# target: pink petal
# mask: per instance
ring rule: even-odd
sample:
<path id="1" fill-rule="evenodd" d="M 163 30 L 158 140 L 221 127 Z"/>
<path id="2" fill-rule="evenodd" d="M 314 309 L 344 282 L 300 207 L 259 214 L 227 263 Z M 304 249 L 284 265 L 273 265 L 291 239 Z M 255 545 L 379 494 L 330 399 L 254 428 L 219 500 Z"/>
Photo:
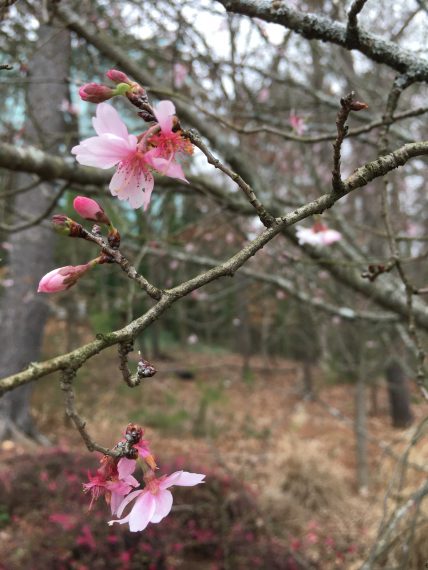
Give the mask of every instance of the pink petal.
<path id="1" fill-rule="evenodd" d="M 150 162 L 154 168 L 164 175 L 181 180 L 188 183 L 187 179 L 185 177 L 184 173 L 180 164 L 170 159 L 168 160 L 164 158 L 152 156 L 150 158 Z"/>
<path id="2" fill-rule="evenodd" d="M 173 502 L 173 498 L 171 492 L 167 490 L 160 491 L 155 496 L 155 501 L 156 505 L 154 513 L 151 518 L 151 523 L 158 523 L 170 513 L 172 506 Z"/>
<path id="3" fill-rule="evenodd" d="M 110 192 L 121 200 L 128 200 L 132 208 L 136 209 L 144 205 L 147 209 L 154 184 L 154 179 L 151 173 L 144 169 L 142 165 L 139 165 L 137 161 L 133 161 L 128 163 L 124 163 L 120 165 L 113 176 L 109 186 Z"/>
<path id="4" fill-rule="evenodd" d="M 184 471 L 179 475 L 178 481 L 176 480 L 174 484 L 180 486 L 194 486 L 200 483 L 202 483 L 206 476 L 205 474 L 192 473 Z"/>
<path id="5" fill-rule="evenodd" d="M 135 471 L 136 465 L 136 461 L 125 458 L 121 458 L 118 463 L 118 471 L 119 479 L 124 479 Z"/>
<path id="6" fill-rule="evenodd" d="M 96 115 L 92 121 L 94 128 L 98 135 L 109 134 L 113 134 L 123 139 L 127 139 L 128 135 L 128 131 L 126 126 L 115 109 L 110 105 L 106 103 L 97 104 Z"/>
<path id="7" fill-rule="evenodd" d="M 174 485 L 175 483 L 179 478 L 182 473 L 182 471 L 177 471 L 168 476 L 164 479 L 159 481 L 159 488 L 160 490 L 164 490 Z"/>
<path id="8" fill-rule="evenodd" d="M 205 474 L 199 474 L 182 471 L 177 471 L 172 474 L 164 479 L 165 480 L 160 480 L 159 487 L 162 490 L 166 489 L 174 485 L 185 486 L 193 486 L 198 484 L 202 482 L 205 477 Z"/>
<path id="9" fill-rule="evenodd" d="M 122 519 L 108 521 L 108 523 L 111 527 L 114 523 L 124 524 L 128 523 L 130 518 L 130 514 L 127 515 L 127 516 Z"/>
<path id="10" fill-rule="evenodd" d="M 175 106 L 171 101 L 167 100 L 163 100 L 153 107 L 154 114 L 163 132 L 171 132 L 172 130 L 173 122 L 172 117 L 175 113 Z"/>
<path id="11" fill-rule="evenodd" d="M 156 502 L 154 497 L 149 491 L 138 498 L 130 513 L 129 524 L 130 531 L 133 532 L 141 531 L 145 529 L 152 518 L 156 507 Z"/>
<path id="12" fill-rule="evenodd" d="M 117 511 L 123 500 L 123 495 L 112 491 L 110 501 L 111 514 L 114 515 L 118 512 Z"/>
<path id="13" fill-rule="evenodd" d="M 117 511 L 117 515 L 120 517 L 122 515 L 123 511 L 128 504 L 133 500 L 140 495 L 145 493 L 145 491 L 143 490 L 138 490 L 132 492 L 128 495 L 123 500 L 119 507 Z"/>
<path id="14" fill-rule="evenodd" d="M 129 475 L 123 479 L 124 483 L 125 483 L 130 486 L 135 487 L 139 486 L 140 484 L 140 483 L 136 478 L 131 475 Z"/>

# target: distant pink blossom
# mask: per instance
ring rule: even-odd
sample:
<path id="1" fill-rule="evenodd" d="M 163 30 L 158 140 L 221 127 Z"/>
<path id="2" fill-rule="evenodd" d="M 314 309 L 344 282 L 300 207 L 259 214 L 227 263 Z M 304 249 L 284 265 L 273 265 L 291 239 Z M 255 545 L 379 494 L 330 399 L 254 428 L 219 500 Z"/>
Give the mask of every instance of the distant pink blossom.
<path id="1" fill-rule="evenodd" d="M 67 113 L 71 115 L 78 116 L 80 111 L 79 112 L 79 108 L 72 104 L 69 100 L 65 99 L 63 99 L 60 106 L 60 110 L 65 113 Z"/>
<path id="2" fill-rule="evenodd" d="M 260 103 L 265 103 L 270 97 L 270 92 L 269 88 L 265 87 L 259 91 L 259 92 L 257 96 L 257 101 Z"/>
<path id="3" fill-rule="evenodd" d="M 173 71 L 174 79 L 174 83 L 177 88 L 181 88 L 184 84 L 186 78 L 188 74 L 188 70 L 187 66 L 182 63 L 178 62 L 174 64 Z"/>
<path id="4" fill-rule="evenodd" d="M 199 340 L 197 335 L 196 334 L 192 334 L 188 336 L 187 341 L 189 345 L 193 345 L 197 344 Z"/>
<path id="5" fill-rule="evenodd" d="M 62 291 L 68 289 L 76 283 L 78 279 L 93 266 L 89 263 L 88 264 L 75 266 L 67 266 L 55 269 L 46 274 L 39 282 L 38 291 L 40 293 L 52 293 Z"/>
<path id="6" fill-rule="evenodd" d="M 76 544 L 80 546 L 86 546 L 90 548 L 91 550 L 95 550 L 97 547 L 95 540 L 91 531 L 88 525 L 84 525 L 81 530 L 81 532 L 80 536 L 78 536 L 76 540 Z"/>
<path id="7" fill-rule="evenodd" d="M 122 519 L 109 521 L 110 526 L 115 523 L 124 524 L 129 523 L 130 532 L 136 532 L 144 530 L 149 523 L 158 523 L 170 513 L 172 507 L 173 499 L 171 492 L 167 489 L 174 485 L 181 486 L 194 486 L 203 482 L 205 475 L 182 471 L 178 471 L 168 476 L 164 476 L 160 478 L 153 478 L 147 481 L 144 489 L 131 492 L 122 502 L 118 509 L 117 514 L 120 517 L 128 504 L 135 500 L 135 502 L 129 514 Z"/>
<path id="8" fill-rule="evenodd" d="M 290 125 L 296 134 L 300 136 L 303 134 L 306 129 L 304 118 L 298 115 L 293 112 L 291 112 L 289 116 L 289 121 Z"/>
<path id="9" fill-rule="evenodd" d="M 76 160 L 81 164 L 106 169 L 117 165 L 116 171 L 112 178 L 109 187 L 112 194 L 122 200 L 127 200 L 134 209 L 144 206 L 146 210 L 149 204 L 154 184 L 154 179 L 150 169 L 151 165 L 136 136 L 129 134 L 126 126 L 120 118 L 116 110 L 108 104 L 103 103 L 97 106 L 96 117 L 92 120 L 97 136 L 85 140 L 73 148 L 71 152 L 76 155 Z"/>
<path id="10" fill-rule="evenodd" d="M 6 279 L 0 280 L 0 285 L 1 285 L 6 288 L 11 287 L 14 285 L 14 279 L 10 278 L 8 278 Z"/>
<path id="11" fill-rule="evenodd" d="M 76 524 L 76 516 L 65 513 L 53 513 L 49 515 L 49 521 L 60 525 L 64 531 L 68 531 L 72 529 Z"/>
<path id="12" fill-rule="evenodd" d="M 312 228 L 306 228 L 298 227 L 296 230 L 296 235 L 300 245 L 308 244 L 314 246 L 328 246 L 340 240 L 342 236 L 338 231 L 329 229 L 328 227 L 320 223 L 315 223 Z"/>

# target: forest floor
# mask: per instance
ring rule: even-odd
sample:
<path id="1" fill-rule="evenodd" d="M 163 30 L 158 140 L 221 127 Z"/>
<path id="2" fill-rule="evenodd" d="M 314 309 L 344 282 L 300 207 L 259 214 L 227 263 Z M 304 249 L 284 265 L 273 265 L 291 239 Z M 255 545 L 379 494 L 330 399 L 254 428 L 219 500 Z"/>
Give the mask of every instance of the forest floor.
<path id="1" fill-rule="evenodd" d="M 276 535 L 297 551 L 302 550 L 311 560 L 321 562 L 329 549 L 350 553 L 346 558 L 341 553 L 319 568 L 357 568 L 374 537 L 382 514 L 384 496 L 400 455 L 410 440 L 416 425 L 424 418 L 424 405 L 420 403 L 415 390 L 413 408 L 416 420 L 412 428 L 395 430 L 390 425 L 386 388 L 381 384 L 378 389 L 378 414 L 368 416 L 368 432 L 371 439 L 368 448 L 369 488 L 357 489 L 355 439 L 353 430 L 354 390 L 351 384 L 326 385 L 318 371 L 313 370 L 316 398 L 312 401 L 302 398 L 302 374 L 299 364 L 277 358 L 267 364 L 261 357 L 251 358 L 250 371 L 243 374 L 242 357 L 219 350 L 215 353 L 191 348 L 168 351 L 168 358 L 157 361 L 157 374 L 132 391 L 122 381 L 114 351 L 106 351 L 92 360 L 80 373 L 77 383 L 77 408 L 88 421 L 88 430 L 99 443 L 108 447 L 121 439 L 124 428 L 131 421 L 143 425 L 153 452 L 159 460 L 177 457 L 208 471 L 218 469 L 251 487 L 261 507 L 261 524 L 270 525 Z M 61 390 L 54 377 L 39 382 L 34 395 L 34 411 L 40 430 L 54 443 L 83 452 L 83 443 L 64 415 Z M 413 463 L 426 464 L 428 445 L 426 438 L 416 446 L 409 458 Z M 414 489 L 423 476 L 417 470 L 408 469 L 405 487 Z M 29 451 L 6 442 L 1 453 L 5 457 Z"/>

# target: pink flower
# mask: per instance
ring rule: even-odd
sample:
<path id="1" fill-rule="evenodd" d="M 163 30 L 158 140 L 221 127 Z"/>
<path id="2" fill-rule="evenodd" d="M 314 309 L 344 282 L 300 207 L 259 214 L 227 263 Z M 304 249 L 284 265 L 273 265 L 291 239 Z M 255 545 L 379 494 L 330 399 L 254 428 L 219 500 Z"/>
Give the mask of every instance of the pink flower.
<path id="1" fill-rule="evenodd" d="M 314 246 L 328 246 L 340 240 L 342 236 L 339 232 L 330 229 L 322 223 L 315 223 L 312 228 L 306 228 L 298 227 L 296 230 L 296 235 L 300 245 L 307 244 Z"/>
<path id="2" fill-rule="evenodd" d="M 290 125 L 297 135 L 301 136 L 304 132 L 306 128 L 306 126 L 303 118 L 299 116 L 293 112 L 291 112 L 289 116 L 289 121 Z"/>
<path id="3" fill-rule="evenodd" d="M 133 487 L 138 487 L 139 483 L 132 475 L 136 466 L 136 461 L 123 458 L 118 463 L 118 479 L 106 483 L 106 489 L 111 492 L 110 503 L 111 511 L 112 515 L 115 515 L 124 497 L 130 492 Z"/>
<path id="4" fill-rule="evenodd" d="M 177 88 L 181 88 L 185 82 L 185 80 L 188 74 L 188 70 L 187 66 L 182 63 L 178 62 L 174 64 L 173 69 L 174 79 L 174 83 Z"/>
<path id="5" fill-rule="evenodd" d="M 93 477 L 89 472 L 88 474 L 89 482 L 82 485 L 85 492 L 91 491 L 91 502 L 89 508 L 91 509 L 93 504 L 102 494 L 106 494 L 106 501 L 110 503 L 112 515 L 116 513 L 119 506 L 125 496 L 130 492 L 133 487 L 139 486 L 139 483 L 131 474 L 135 471 L 136 461 L 125 458 L 121 458 L 117 464 L 110 458 L 102 459 L 102 465 Z"/>
<path id="6" fill-rule="evenodd" d="M 181 165 L 175 162 L 175 158 L 178 153 L 186 153 L 191 154 L 193 151 L 193 146 L 187 139 L 183 138 L 181 131 L 173 131 L 175 110 L 174 104 L 171 101 L 166 100 L 158 102 L 160 103 L 152 109 L 160 127 L 160 132 L 151 136 L 150 141 L 155 147 L 146 154 L 153 167 L 161 173 L 170 177 L 179 179 L 187 182 L 182 169 Z"/>
<path id="7" fill-rule="evenodd" d="M 170 513 L 173 501 L 172 495 L 168 488 L 174 485 L 183 486 L 194 486 L 202 482 L 206 475 L 181 471 L 177 471 L 169 476 L 165 476 L 158 479 L 154 477 L 146 483 L 146 487 L 142 490 L 131 492 L 123 501 L 119 507 L 117 513 L 119 517 L 122 515 L 123 511 L 128 504 L 135 499 L 135 503 L 128 515 L 122 519 L 110 521 L 110 525 L 116 522 L 122 524 L 129 523 L 130 532 L 136 532 L 144 530 L 150 522 L 154 523 L 158 523 Z"/>
<path id="8" fill-rule="evenodd" d="M 38 293 L 52 293 L 62 291 L 68 289 L 76 283 L 78 279 L 92 267 L 90 263 L 89 264 L 74 266 L 67 266 L 55 269 L 48 273 L 40 280 L 38 288 Z"/>
<path id="9" fill-rule="evenodd" d="M 270 96 L 270 92 L 269 88 L 265 87 L 259 91 L 259 92 L 257 96 L 257 101 L 261 103 L 265 103 L 268 100 Z"/>
<path id="10" fill-rule="evenodd" d="M 105 102 L 97 106 L 96 116 L 93 120 L 93 126 L 98 136 L 92 137 L 83 141 L 72 149 L 72 153 L 76 155 L 76 160 L 81 164 L 106 169 L 118 165 L 109 187 L 112 194 L 122 200 L 128 200 L 131 206 L 136 209 L 144 205 L 144 210 L 148 207 L 155 180 L 149 169 L 151 165 L 144 152 L 140 147 L 136 136 L 129 134 L 126 126 L 120 118 L 116 110 Z"/>
<path id="11" fill-rule="evenodd" d="M 63 530 L 68 531 L 72 529 L 76 524 L 76 516 L 65 513 L 52 513 L 49 517 L 49 521 L 55 523 L 59 524 Z"/>
<path id="12" fill-rule="evenodd" d="M 87 220 L 99 223 L 103 223 L 109 225 L 110 221 L 106 215 L 102 207 L 93 199 L 81 196 L 77 196 L 73 202 L 73 206 L 76 212 L 83 218 Z"/>
<path id="13" fill-rule="evenodd" d="M 95 83 L 89 83 L 82 86 L 79 90 L 79 94 L 82 100 L 93 103 L 101 103 L 111 98 L 116 95 L 116 91 L 113 89 L 104 85 Z"/>
<path id="14" fill-rule="evenodd" d="M 88 525 L 84 525 L 81 530 L 81 535 L 77 537 L 76 542 L 77 545 L 82 546 L 86 546 L 90 548 L 91 550 L 95 550 L 97 546 L 94 538 L 90 529 Z"/>

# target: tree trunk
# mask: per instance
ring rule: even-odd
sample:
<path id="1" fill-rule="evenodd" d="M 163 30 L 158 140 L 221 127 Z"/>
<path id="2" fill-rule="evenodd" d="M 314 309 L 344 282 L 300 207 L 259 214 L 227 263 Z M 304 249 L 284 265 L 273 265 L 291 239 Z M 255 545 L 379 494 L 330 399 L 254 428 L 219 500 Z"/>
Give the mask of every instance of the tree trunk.
<path id="1" fill-rule="evenodd" d="M 359 370 L 355 391 L 355 416 L 354 425 L 356 444 L 357 481 L 358 490 L 361 493 L 367 492 L 369 480 L 368 465 L 367 432 L 366 388 L 365 383 L 364 370 Z"/>
<path id="2" fill-rule="evenodd" d="M 405 428 L 412 424 L 414 417 L 410 405 L 410 394 L 404 371 L 400 363 L 394 360 L 387 367 L 385 372 L 387 383 L 390 405 L 390 410 L 393 427 L 400 428 Z"/>
<path id="3" fill-rule="evenodd" d="M 6 289 L 0 305 L 0 347 L 0 378 L 17 372 L 39 358 L 44 327 L 48 312 L 47 298 L 37 292 L 37 286 L 41 277 L 53 268 L 53 231 L 46 225 L 39 224 L 23 231 L 14 233 L 7 239 L 11 245 L 9 261 L 9 276 L 13 281 L 13 286 Z M 53 26 L 42 24 L 39 29 L 39 36 L 29 68 L 29 85 L 27 93 L 27 119 L 25 127 L 26 142 L 53 153 L 64 142 L 66 127 L 61 109 L 61 102 L 69 98 L 68 87 L 70 43 L 68 31 Z M 0 401 L 0 440 L 17 436 L 39 438 L 30 413 L 31 385 L 26 385 L 4 396 Z M 17 195 L 14 206 L 17 215 L 14 223 L 19 223 L 35 217 L 45 211 L 51 203 L 58 188 L 53 184 L 43 183 L 27 192 Z M 17 187 L 22 187 L 32 182 L 33 178 L 25 174 L 16 176 Z"/>

